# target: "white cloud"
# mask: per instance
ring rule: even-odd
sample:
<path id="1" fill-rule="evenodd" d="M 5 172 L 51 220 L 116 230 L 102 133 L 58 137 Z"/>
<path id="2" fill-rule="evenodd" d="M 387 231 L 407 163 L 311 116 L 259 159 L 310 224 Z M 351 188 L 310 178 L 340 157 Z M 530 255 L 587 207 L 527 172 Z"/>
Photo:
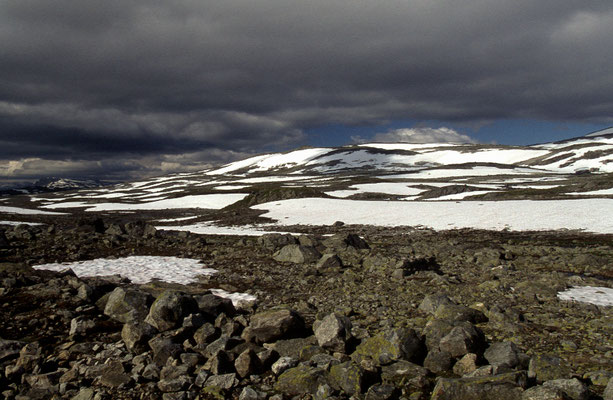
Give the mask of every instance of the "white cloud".
<path id="1" fill-rule="evenodd" d="M 451 128 L 443 127 L 437 128 L 420 127 L 416 128 L 406 128 L 391 130 L 385 133 L 377 133 L 373 139 L 377 142 L 395 142 L 418 143 L 476 143 L 476 140 L 466 135 L 460 133 Z"/>

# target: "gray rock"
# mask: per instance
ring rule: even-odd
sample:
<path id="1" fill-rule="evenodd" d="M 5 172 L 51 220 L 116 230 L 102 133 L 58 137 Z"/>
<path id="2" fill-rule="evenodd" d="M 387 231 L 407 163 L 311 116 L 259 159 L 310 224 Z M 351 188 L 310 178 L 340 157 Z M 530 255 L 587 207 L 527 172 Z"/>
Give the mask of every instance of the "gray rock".
<path id="1" fill-rule="evenodd" d="M 438 319 L 460 322 L 466 321 L 472 323 L 477 323 L 486 322 L 487 318 L 483 312 L 462 305 L 450 304 L 440 304 L 434 313 L 434 317 Z"/>
<path id="2" fill-rule="evenodd" d="M 295 311 L 286 309 L 280 309 L 261 312 L 256 314 L 251 317 L 250 325 L 244 331 L 242 337 L 248 341 L 254 340 L 258 343 L 269 343 L 280 339 L 289 337 L 298 334 L 303 333 L 305 328 L 303 319 Z"/>
<path id="3" fill-rule="evenodd" d="M 298 360 L 290 357 L 282 357 L 272 364 L 271 368 L 272 372 L 276 375 L 280 375 L 282 373 L 286 370 L 294 367 L 298 365 Z"/>
<path id="4" fill-rule="evenodd" d="M 558 389 L 551 387 L 535 386 L 528 389 L 522 393 L 521 400 L 572 400 L 565 393 Z"/>
<path id="5" fill-rule="evenodd" d="M 381 369 L 381 379 L 384 384 L 389 384 L 398 387 L 408 386 L 416 388 L 420 388 L 428 385 L 428 378 L 432 375 L 429 370 L 421 366 L 404 360 L 401 360 L 391 364 L 383 366 Z"/>
<path id="6" fill-rule="evenodd" d="M 603 393 L 603 400 L 613 400 L 613 377 L 611 378 L 610 378 L 608 383 Z"/>
<path id="7" fill-rule="evenodd" d="M 95 321 L 86 318 L 81 316 L 73 318 L 70 323 L 70 327 L 69 334 L 70 336 L 81 337 L 86 335 L 95 329 L 96 325 Z"/>
<path id="8" fill-rule="evenodd" d="M 261 366 L 260 361 L 256 353 L 251 349 L 247 349 L 240 354 L 236 359 L 234 365 L 236 372 L 242 379 L 253 374 L 257 374 L 261 370 Z"/>
<path id="9" fill-rule="evenodd" d="M 195 331 L 193 338 L 197 345 L 201 345 L 205 346 L 209 344 L 215 340 L 219 335 L 213 324 L 209 323 L 205 323 L 199 328 Z"/>
<path id="10" fill-rule="evenodd" d="M 163 367 L 160 372 L 160 380 L 172 380 L 177 378 L 181 376 L 188 375 L 191 371 L 191 367 L 187 365 L 177 365 L 176 366 L 174 362 L 171 364 Z"/>
<path id="11" fill-rule="evenodd" d="M 542 382 L 551 380 L 568 378 L 571 373 L 570 369 L 565 365 L 559 357 L 550 355 L 535 355 L 530 360 L 529 365 L 528 376 L 531 378 L 535 378 L 537 382 Z"/>
<path id="12" fill-rule="evenodd" d="M 461 359 L 457 361 L 453 367 L 454 374 L 461 376 L 474 372 L 477 368 L 477 360 L 478 356 L 473 353 L 469 353 L 464 355 Z"/>
<path id="13" fill-rule="evenodd" d="M 171 329 L 175 328 L 181 325 L 185 317 L 198 311 L 198 303 L 190 296 L 181 292 L 171 290 L 167 290 L 157 297 L 150 309 L 145 321 L 162 332 Z"/>
<path id="14" fill-rule="evenodd" d="M 328 381 L 332 387 L 338 390 L 341 390 L 349 395 L 353 395 L 361 393 L 363 391 L 365 382 L 365 372 L 360 366 L 352 362 L 346 362 L 340 364 L 332 365 L 328 374 Z"/>
<path id="15" fill-rule="evenodd" d="M 158 380 L 160 376 L 160 370 L 158 366 L 153 363 L 152 363 L 150 364 L 149 364 L 143 369 L 142 376 L 144 378 L 151 381 Z"/>
<path id="16" fill-rule="evenodd" d="M 448 352 L 434 349 L 428 352 L 423 365 L 435 374 L 439 374 L 451 370 L 453 366 L 453 360 L 451 356 Z"/>
<path id="17" fill-rule="evenodd" d="M 194 383 L 197 387 L 202 387 L 205 385 L 206 381 L 210 375 L 209 371 L 203 370 L 199 370 L 197 374 Z"/>
<path id="18" fill-rule="evenodd" d="M 212 374 L 217 375 L 229 373 L 234 372 L 234 365 L 229 356 L 227 352 L 223 351 L 219 351 L 209 358 L 204 365 L 202 369 L 208 370 Z"/>
<path id="19" fill-rule="evenodd" d="M 25 344 L 25 343 L 18 341 L 10 340 L 6 340 L 0 339 L 0 362 L 14 358 L 18 357 L 22 348 Z"/>
<path id="20" fill-rule="evenodd" d="M 145 319 L 149 310 L 149 306 L 153 299 L 151 295 L 141 291 L 133 289 L 126 289 L 118 287 L 110 294 L 106 303 L 104 310 L 104 314 L 115 320 L 125 323 L 131 321 L 141 321 Z"/>
<path id="21" fill-rule="evenodd" d="M 484 357 L 490 364 L 499 368 L 514 368 L 519 365 L 520 360 L 519 355 L 521 350 L 512 342 L 506 341 L 504 342 L 496 342 L 491 344 L 484 353 Z"/>
<path id="22" fill-rule="evenodd" d="M 210 294 L 205 294 L 207 295 L 193 296 L 196 301 L 199 309 L 204 315 L 206 317 L 213 319 L 217 318 L 219 314 L 224 313 L 227 315 L 234 315 L 236 311 L 231 300 Z"/>
<path id="23" fill-rule="evenodd" d="M 183 375 L 172 379 L 164 379 L 160 380 L 157 384 L 158 389 L 164 393 L 173 392 L 178 392 L 188 388 L 191 383 L 192 383 L 192 379 L 187 376 Z"/>
<path id="24" fill-rule="evenodd" d="M 425 297 L 419 305 L 418 310 L 429 314 L 433 315 L 440 306 L 445 305 L 456 305 L 446 294 L 440 293 L 436 294 L 430 294 Z"/>
<path id="25" fill-rule="evenodd" d="M 446 351 L 453 357 L 461 357 L 469 353 L 478 353 L 480 349 L 484 346 L 484 340 L 482 334 L 473 326 L 469 324 L 462 324 L 464 325 L 454 327 L 447 335 L 440 340 L 439 347 L 442 351 Z"/>
<path id="26" fill-rule="evenodd" d="M 304 394 L 313 394 L 317 392 L 319 386 L 326 383 L 326 374 L 324 370 L 320 368 L 311 367 L 306 365 L 300 365 L 296 367 L 288 369 L 279 376 L 275 385 L 275 390 L 282 393 L 292 396 Z"/>
<path id="27" fill-rule="evenodd" d="M 153 352 L 153 359 L 156 364 L 160 366 L 164 365 L 169 357 L 175 357 L 183 351 L 182 347 L 178 344 L 173 342 L 170 338 L 168 338 L 161 336 L 157 336 L 149 340 L 148 344 Z"/>
<path id="28" fill-rule="evenodd" d="M 560 390 L 570 397 L 573 400 L 587 400 L 589 397 L 589 392 L 587 386 L 582 382 L 575 378 L 570 379 L 559 379 L 547 381 L 543 383 L 544 388 L 545 387 L 555 388 Z"/>
<path id="29" fill-rule="evenodd" d="M 138 354 L 142 353 L 147 350 L 148 342 L 158 331 L 146 322 L 136 321 L 131 321 L 123 325 L 121 336 L 129 351 Z"/>
<path id="30" fill-rule="evenodd" d="M 331 271 L 340 270 L 343 266 L 341 259 L 335 254 L 324 254 L 317 263 L 315 267 L 318 271 L 323 272 Z"/>
<path id="31" fill-rule="evenodd" d="M 325 317 L 317 324 L 314 332 L 318 342 L 319 346 L 330 350 L 344 353 L 346 351 L 347 343 L 352 337 L 351 331 L 352 327 L 351 321 L 347 317 L 330 314 Z"/>
<path id="32" fill-rule="evenodd" d="M 300 242 L 295 237 L 289 234 L 271 233 L 273 234 L 265 234 L 259 237 L 257 241 L 259 245 L 268 249 L 269 250 L 275 251 L 287 245 L 292 244 L 297 244 Z"/>
<path id="33" fill-rule="evenodd" d="M 454 324 L 450 321 L 440 320 L 435 319 L 428 322 L 424 328 L 422 332 L 425 337 L 425 344 L 429 350 L 438 349 L 439 347 L 440 340 L 450 332 L 454 328 Z"/>
<path id="34" fill-rule="evenodd" d="M 365 339 L 356 349 L 356 351 L 350 356 L 358 362 L 365 358 L 369 358 L 380 364 L 387 364 L 393 361 L 402 359 L 413 362 L 421 362 L 424 358 L 426 351 L 425 347 L 421 339 L 417 335 L 414 330 L 406 328 L 396 328 L 398 329 L 387 330 L 375 336 Z"/>
<path id="35" fill-rule="evenodd" d="M 280 262 L 289 262 L 299 264 L 307 263 L 311 263 L 315 262 L 320 259 L 321 255 L 315 248 L 303 246 L 295 244 L 291 244 L 285 246 L 278 251 L 273 255 L 273 259 Z"/>
<path id="36" fill-rule="evenodd" d="M 118 360 L 109 360 L 103 367 L 100 372 L 99 383 L 104 386 L 111 388 L 119 388 L 124 386 L 128 384 L 133 379 L 125 371 L 122 363 Z"/>
<path id="37" fill-rule="evenodd" d="M 239 396 L 239 400 L 258 400 L 261 398 L 258 394 L 253 388 L 249 387 L 244 387 Z"/>
<path id="38" fill-rule="evenodd" d="M 391 385 L 382 384 L 380 385 L 374 385 L 369 388 L 365 396 L 365 400 L 391 400 L 397 398 L 399 394 L 399 390 L 395 386 Z"/>
<path id="39" fill-rule="evenodd" d="M 321 243 L 325 246 L 330 249 L 339 250 L 344 250 L 350 247 L 357 249 L 370 249 L 369 245 L 361 238 L 358 235 L 349 233 L 339 233 L 341 234 L 336 234 L 328 238 Z"/>
<path id="40" fill-rule="evenodd" d="M 239 382 L 234 373 L 228 373 L 230 374 L 216 375 L 210 376 L 207 380 L 205 384 L 207 386 L 213 386 L 222 389 L 228 390 L 238 385 Z"/>
<path id="41" fill-rule="evenodd" d="M 510 373 L 486 377 L 450 379 L 448 378 L 439 378 L 435 387 L 432 393 L 431 400 L 521 400 L 523 391 L 527 380 L 524 372 L 514 372 Z"/>
<path id="42" fill-rule="evenodd" d="M 71 400 L 93 400 L 95 396 L 95 392 L 94 389 L 90 388 L 81 388 L 78 393 L 78 394 L 74 396 Z"/>

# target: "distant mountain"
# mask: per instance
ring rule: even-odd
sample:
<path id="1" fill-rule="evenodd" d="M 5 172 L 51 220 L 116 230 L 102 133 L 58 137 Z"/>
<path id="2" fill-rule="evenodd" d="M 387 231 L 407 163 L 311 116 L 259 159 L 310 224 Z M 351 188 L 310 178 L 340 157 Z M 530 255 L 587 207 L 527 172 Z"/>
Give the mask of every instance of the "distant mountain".
<path id="1" fill-rule="evenodd" d="M 11 195 L 28 194 L 47 193 L 61 191 L 84 189 L 90 189 L 109 185 L 111 183 L 93 179 L 75 179 L 51 177 L 44 177 L 31 184 L 13 187 L 4 188 L 0 188 L 0 195 Z"/>

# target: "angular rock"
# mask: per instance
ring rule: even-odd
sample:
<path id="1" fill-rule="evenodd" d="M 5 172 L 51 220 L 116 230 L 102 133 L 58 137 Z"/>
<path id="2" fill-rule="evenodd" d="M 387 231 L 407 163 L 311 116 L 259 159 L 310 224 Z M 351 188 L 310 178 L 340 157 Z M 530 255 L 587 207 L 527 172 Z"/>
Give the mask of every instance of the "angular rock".
<path id="1" fill-rule="evenodd" d="M 230 357 L 227 352 L 223 351 L 219 351 L 209 358 L 206 362 L 202 368 L 208 371 L 214 375 L 218 375 L 230 373 L 234 372 L 234 365 Z"/>
<path id="2" fill-rule="evenodd" d="M 471 353 L 479 353 L 485 344 L 483 336 L 475 327 L 469 324 L 462 324 L 464 325 L 454 327 L 447 335 L 440 340 L 439 346 L 440 350 L 448 352 L 453 357 L 461 357 L 466 354 Z"/>
<path id="3" fill-rule="evenodd" d="M 363 391 L 365 382 L 365 372 L 360 366 L 352 362 L 347 362 L 335 365 L 332 365 L 328 374 L 328 381 L 333 388 L 344 391 L 346 394 L 351 395 L 358 394 Z"/>
<path id="4" fill-rule="evenodd" d="M 248 349 L 243 352 L 237 357 L 235 361 L 234 366 L 238 375 L 242 378 L 246 377 L 253 374 L 257 374 L 261 369 L 260 361 L 256 353 L 252 349 Z"/>
<path id="5" fill-rule="evenodd" d="M 460 322 L 465 321 L 472 323 L 477 323 L 486 322 L 487 318 L 483 312 L 462 305 L 450 304 L 440 304 L 437 308 L 434 314 L 434 318 L 445 320 Z"/>
<path id="6" fill-rule="evenodd" d="M 70 336 L 81 337 L 86 335 L 95 329 L 96 325 L 95 321 L 86 318 L 81 316 L 73 318 L 70 323 L 70 327 L 69 334 Z"/>
<path id="7" fill-rule="evenodd" d="M 93 388 L 81 388 L 78 393 L 78 394 L 74 396 L 71 400 L 93 400 L 96 394 Z"/>
<path id="8" fill-rule="evenodd" d="M 380 384 L 382 385 L 374 385 L 369 388 L 365 396 L 365 400 L 390 400 L 394 399 L 398 397 L 400 392 L 397 388 L 392 385 Z"/>
<path id="9" fill-rule="evenodd" d="M 193 296 L 196 301 L 199 309 L 204 315 L 206 317 L 213 319 L 217 318 L 222 312 L 229 316 L 233 315 L 237 312 L 231 300 L 224 298 L 211 294 L 205 294 L 207 295 Z"/>
<path id="10" fill-rule="evenodd" d="M 603 393 L 603 400 L 613 400 L 613 377 L 611 378 L 610 378 L 608 383 Z"/>
<path id="11" fill-rule="evenodd" d="M 355 360 L 359 362 L 364 358 L 370 358 L 380 365 L 386 364 L 399 359 L 420 363 L 423 359 L 426 351 L 425 346 L 414 330 L 406 328 L 396 328 L 398 329 L 387 330 L 375 336 L 365 339 L 361 344 L 357 346 L 356 351 L 350 356 Z"/>
<path id="12" fill-rule="evenodd" d="M 436 311 L 441 305 L 456 305 L 446 294 L 439 293 L 439 294 L 428 295 L 423 299 L 418 308 L 421 311 L 433 315 Z"/>
<path id="13" fill-rule="evenodd" d="M 328 238 L 321 243 L 328 248 L 338 250 L 344 250 L 350 247 L 357 249 L 370 249 L 369 245 L 361 238 L 358 235 L 350 233 L 339 233 L 341 234 L 336 234 Z"/>
<path id="14" fill-rule="evenodd" d="M 253 388 L 249 387 L 244 387 L 239 396 L 239 400 L 258 400 L 261 398 L 258 394 Z"/>
<path id="15" fill-rule="evenodd" d="M 290 357 L 282 357 L 272 364 L 271 368 L 272 372 L 276 375 L 279 375 L 285 371 L 298 365 L 298 360 Z"/>
<path id="16" fill-rule="evenodd" d="M 315 248 L 294 244 L 290 244 L 285 246 L 278 251 L 273 255 L 273 259 L 280 262 L 289 262 L 299 264 L 307 263 L 311 263 L 315 262 L 320 259 L 321 255 Z"/>
<path id="17" fill-rule="evenodd" d="M 434 349 L 428 352 L 423 365 L 435 374 L 439 374 L 451 370 L 453 366 L 453 360 L 451 356 L 448 352 Z"/>
<path id="18" fill-rule="evenodd" d="M 521 400 L 524 386 L 526 385 L 527 377 L 524 372 L 513 372 L 510 373 L 486 377 L 453 379 L 445 378 L 439 378 L 435 387 L 432 393 L 431 400 L 516 400 Z"/>
<path id="19" fill-rule="evenodd" d="M 343 266 L 341 259 L 335 254 L 324 254 L 317 263 L 315 267 L 317 271 L 323 272 L 335 270 L 340 270 Z"/>
<path id="20" fill-rule="evenodd" d="M 289 234 L 271 233 L 273 234 L 265 234 L 259 237 L 257 241 L 259 245 L 266 248 L 270 250 L 276 251 L 284 246 L 291 244 L 297 244 L 300 242 L 295 237 Z"/>
<path id="21" fill-rule="evenodd" d="M 477 360 L 478 356 L 473 353 L 469 353 L 464 355 L 461 359 L 457 361 L 453 367 L 454 374 L 461 376 L 471 373 L 477 369 Z"/>
<path id="22" fill-rule="evenodd" d="M 18 341 L 12 340 L 6 340 L 0 339 L 0 362 L 14 358 L 18 357 L 22 348 L 26 343 Z"/>
<path id="23" fill-rule="evenodd" d="M 303 319 L 295 311 L 286 309 L 280 309 L 261 312 L 256 314 L 251 317 L 250 325 L 244 331 L 242 337 L 248 341 L 255 340 L 256 343 L 269 343 L 279 339 L 286 338 L 303 333 L 305 328 Z"/>
<path id="24" fill-rule="evenodd" d="M 435 320 L 428 321 L 422 332 L 425 337 L 425 344 L 429 350 L 438 349 L 439 347 L 440 340 L 448 334 L 454 328 L 454 324 L 450 321 L 441 320 L 433 319 Z"/>
<path id="25" fill-rule="evenodd" d="M 569 397 L 573 400 L 587 400 L 590 396 L 587 386 L 582 382 L 575 378 L 570 379 L 559 379 L 547 381 L 543 383 L 543 386 L 546 387 L 558 389 L 565 393 Z"/>
<path id="26" fill-rule="evenodd" d="M 287 370 L 279 376 L 275 385 L 275 390 L 282 393 L 293 396 L 304 394 L 315 394 L 320 384 L 326 384 L 326 374 L 324 370 L 320 368 L 316 368 L 305 365 L 300 365 L 298 366 Z"/>
<path id="27" fill-rule="evenodd" d="M 199 328 L 195 331 L 193 338 L 197 345 L 205 346 L 213 342 L 217 337 L 218 339 L 219 334 L 215 327 L 210 323 L 205 323 Z"/>
<path id="28" fill-rule="evenodd" d="M 222 389 L 228 390 L 239 384 L 239 382 L 234 373 L 228 373 L 230 374 L 216 375 L 212 376 L 208 378 L 205 384 L 207 386 L 213 386 Z"/>
<path id="29" fill-rule="evenodd" d="M 496 342 L 491 344 L 484 353 L 484 357 L 490 364 L 499 368 L 514 368 L 519 364 L 520 360 L 519 356 L 520 352 L 519 348 L 512 342 L 504 341 L 506 342 Z"/>
<path id="30" fill-rule="evenodd" d="M 184 375 L 171 379 L 164 379 L 160 380 L 157 384 L 158 389 L 164 393 L 173 392 L 178 392 L 188 388 L 192 381 L 190 377 Z"/>
<path id="31" fill-rule="evenodd" d="M 318 342 L 319 346 L 330 350 L 344 353 L 346 351 L 347 343 L 352 337 L 351 331 L 352 327 L 351 321 L 346 317 L 333 314 L 329 314 L 320 321 L 317 325 L 314 332 Z"/>
<path id="32" fill-rule="evenodd" d="M 132 379 L 125 371 L 123 366 L 121 362 L 117 360 L 110 360 L 102 367 L 99 379 L 99 383 L 104 386 L 111 388 L 118 388 L 128 384 Z"/>
<path id="33" fill-rule="evenodd" d="M 185 317 L 198 311 L 198 303 L 190 296 L 181 292 L 171 290 L 167 290 L 157 297 L 150 309 L 145 321 L 162 332 L 168 330 L 175 328 L 181 325 Z"/>
<path id="34" fill-rule="evenodd" d="M 522 393 L 521 400 L 572 400 L 565 393 L 558 389 L 551 387 L 535 386 L 528 389 Z"/>
<path id="35" fill-rule="evenodd" d="M 165 365 L 166 362 L 169 357 L 175 357 L 183 351 L 182 347 L 178 344 L 173 342 L 170 338 L 166 338 L 162 336 L 157 336 L 149 340 L 148 344 L 153 352 L 153 360 L 157 365 L 161 366 Z"/>
<path id="36" fill-rule="evenodd" d="M 428 381 L 432 374 L 429 370 L 421 366 L 404 360 L 401 360 L 394 363 L 381 367 L 381 379 L 384 384 L 389 384 L 398 387 L 410 386 L 416 388 L 422 388 L 429 385 Z"/>
<path id="37" fill-rule="evenodd" d="M 562 361 L 559 357 L 548 355 L 535 355 L 530 360 L 529 365 L 528 376 L 531 378 L 535 378 L 537 382 L 542 382 L 551 380 L 568 378 L 571 373 L 570 369 Z"/>
<path id="38" fill-rule="evenodd" d="M 125 323 L 131 321 L 141 321 L 145 319 L 149 310 L 149 305 L 152 301 L 152 296 L 144 292 L 133 289 L 126 289 L 119 287 L 110 293 L 104 309 L 104 314 L 115 320 Z"/>
<path id="39" fill-rule="evenodd" d="M 158 333 L 157 329 L 145 322 L 137 321 L 132 321 L 125 324 L 124 325 L 121 332 L 121 337 L 129 351 L 139 354 L 145 352 L 148 346 L 148 342 L 154 335 Z"/>

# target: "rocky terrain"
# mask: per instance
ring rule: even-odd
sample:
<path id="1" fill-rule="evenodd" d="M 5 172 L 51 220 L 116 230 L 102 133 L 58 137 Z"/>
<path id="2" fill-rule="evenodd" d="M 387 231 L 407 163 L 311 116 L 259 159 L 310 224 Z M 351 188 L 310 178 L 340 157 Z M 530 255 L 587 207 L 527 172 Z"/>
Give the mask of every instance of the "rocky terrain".
<path id="1" fill-rule="evenodd" d="M 0 388 L 5 399 L 368 399 L 613 399 L 613 307 L 559 299 L 558 294 L 573 286 L 612 287 L 613 236 L 566 231 L 526 232 L 463 230 L 438 231 L 401 227 L 396 228 L 338 224 L 318 227 L 285 227 L 295 234 L 268 234 L 257 237 L 205 235 L 159 230 L 143 222 L 143 215 L 100 218 L 88 215 L 77 217 L 40 217 L 45 226 L 4 226 L 0 231 Z M 186 286 L 158 281 L 138 286 L 118 276 L 79 278 L 70 270 L 59 273 L 31 268 L 39 264 L 131 255 L 161 255 L 199 259 L 219 272 Z M 210 293 L 213 288 L 256 295 L 256 301 L 234 303 Z"/>

